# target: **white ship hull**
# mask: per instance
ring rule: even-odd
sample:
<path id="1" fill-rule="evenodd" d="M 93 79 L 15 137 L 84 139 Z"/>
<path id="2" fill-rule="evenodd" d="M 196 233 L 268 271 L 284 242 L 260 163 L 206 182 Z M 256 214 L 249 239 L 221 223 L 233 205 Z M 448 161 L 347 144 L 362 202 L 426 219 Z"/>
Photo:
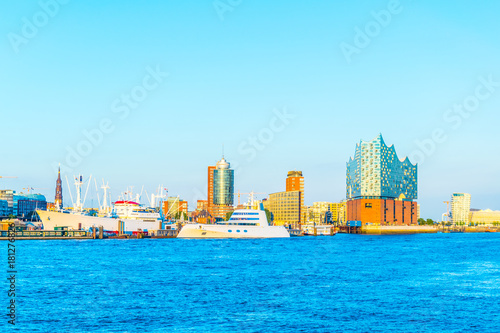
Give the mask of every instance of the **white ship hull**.
<path id="1" fill-rule="evenodd" d="M 137 231 L 139 230 L 144 231 L 161 229 L 160 221 L 145 221 L 138 219 L 122 219 L 103 217 L 98 217 L 83 215 L 45 211 L 37 211 L 43 224 L 44 230 L 53 230 L 57 227 L 68 227 L 69 230 L 87 230 L 94 227 L 99 228 L 101 225 L 105 231 L 112 232 L 118 232 L 119 228 L 119 221 L 124 222 L 124 232 L 128 233 Z"/>
<path id="2" fill-rule="evenodd" d="M 290 236 L 287 230 L 282 226 L 236 226 L 195 224 L 188 224 L 183 226 L 177 237 L 178 238 L 289 238 Z"/>

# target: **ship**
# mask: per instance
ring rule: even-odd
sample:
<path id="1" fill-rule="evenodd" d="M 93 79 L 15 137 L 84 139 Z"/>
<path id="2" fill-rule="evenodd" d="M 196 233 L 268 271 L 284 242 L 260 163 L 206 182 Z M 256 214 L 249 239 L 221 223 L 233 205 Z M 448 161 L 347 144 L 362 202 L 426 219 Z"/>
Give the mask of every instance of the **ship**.
<path id="1" fill-rule="evenodd" d="M 92 230 L 102 227 L 106 233 L 123 234 L 128 234 L 138 232 L 147 232 L 150 230 L 155 230 L 162 229 L 163 221 L 161 215 L 154 209 L 143 207 L 140 203 L 130 200 L 120 200 L 113 203 L 111 208 L 107 205 L 109 185 L 102 185 L 104 191 L 103 204 L 100 208 L 98 214 L 91 214 L 83 209 L 85 198 L 82 202 L 82 195 L 81 191 L 83 183 L 83 176 L 75 177 L 76 195 L 76 202 L 71 210 L 46 211 L 38 210 L 36 211 L 41 221 L 44 230 L 54 230 L 58 229 L 75 230 Z"/>
<path id="2" fill-rule="evenodd" d="M 271 226 L 269 225 L 265 211 L 253 209 L 239 209 L 234 211 L 232 215 L 228 221 L 222 221 L 215 224 L 185 224 L 180 231 L 177 238 L 262 238 L 289 238 L 290 236 L 288 232 L 284 226 Z"/>

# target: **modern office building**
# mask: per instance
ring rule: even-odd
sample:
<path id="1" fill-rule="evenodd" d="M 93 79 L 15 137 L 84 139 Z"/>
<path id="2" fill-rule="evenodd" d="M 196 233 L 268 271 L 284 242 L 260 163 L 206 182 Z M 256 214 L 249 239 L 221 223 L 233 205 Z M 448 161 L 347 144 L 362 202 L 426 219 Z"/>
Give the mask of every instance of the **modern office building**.
<path id="1" fill-rule="evenodd" d="M 304 207 L 304 179 L 302 171 L 289 171 L 287 175 L 286 182 L 286 190 L 287 192 L 292 191 L 300 191 L 301 201 L 301 212 L 305 212 Z M 302 213 L 301 216 L 301 222 L 303 222 L 307 220 L 306 214 Z"/>
<path id="2" fill-rule="evenodd" d="M 271 193 L 265 203 L 264 207 L 268 209 L 273 215 L 274 221 L 274 225 L 282 225 L 291 226 L 296 229 L 300 227 L 302 201 L 301 203 L 302 191 L 287 191 L 283 192 Z"/>
<path id="3" fill-rule="evenodd" d="M 467 193 L 453 193 L 451 197 L 451 213 L 450 211 L 451 219 L 451 223 L 456 224 L 469 224 L 469 218 L 471 199 L 471 195 Z"/>
<path id="4" fill-rule="evenodd" d="M 36 210 L 47 210 L 47 204 L 46 197 L 40 194 L 27 194 L 22 193 L 18 194 L 13 194 L 13 212 L 12 214 L 20 218 L 25 218 L 31 213 L 32 213 Z"/>
<path id="5" fill-rule="evenodd" d="M 489 226 L 500 226 L 500 211 L 494 211 L 489 209 L 483 210 L 472 210 L 471 208 L 469 215 L 469 223 L 474 225 Z"/>
<path id="6" fill-rule="evenodd" d="M 9 215 L 9 209 L 8 202 L 5 200 L 0 200 L 0 219 L 7 218 Z"/>
<path id="7" fill-rule="evenodd" d="M 11 190 L 0 190 L 0 200 L 3 200 L 7 202 L 8 206 L 8 211 L 7 215 L 10 215 L 14 213 L 13 202 L 14 204 L 13 196 L 14 198 L 15 191 Z"/>
<path id="8" fill-rule="evenodd" d="M 287 175 L 286 182 L 285 192 L 279 192 L 270 194 L 267 200 L 263 201 L 264 207 L 270 211 L 273 215 L 275 225 L 288 225 L 298 229 L 302 223 L 308 220 L 309 216 L 308 216 L 306 207 L 304 205 L 304 178 L 301 171 L 289 171 Z"/>
<path id="9" fill-rule="evenodd" d="M 60 166 L 58 172 L 58 177 L 56 183 L 55 200 L 54 202 L 56 207 L 55 208 L 59 210 L 63 208 L 63 201 L 62 186 L 62 182 L 61 177 Z"/>
<path id="10" fill-rule="evenodd" d="M 356 220 L 361 221 L 365 224 L 370 223 L 384 225 L 408 225 L 417 223 L 417 203 L 413 200 L 417 200 L 417 165 L 412 164 L 407 157 L 402 160 L 398 158 L 394 146 L 387 147 L 381 135 L 370 141 L 360 141 L 356 147 L 354 158 L 351 157 L 346 166 L 346 176 L 347 220 Z"/>
<path id="11" fill-rule="evenodd" d="M 223 158 L 218 162 L 217 162 L 215 167 L 212 166 L 208 167 L 208 209 L 213 218 L 220 219 L 224 219 L 227 213 L 234 210 L 234 170 L 230 169 L 230 164 Z"/>

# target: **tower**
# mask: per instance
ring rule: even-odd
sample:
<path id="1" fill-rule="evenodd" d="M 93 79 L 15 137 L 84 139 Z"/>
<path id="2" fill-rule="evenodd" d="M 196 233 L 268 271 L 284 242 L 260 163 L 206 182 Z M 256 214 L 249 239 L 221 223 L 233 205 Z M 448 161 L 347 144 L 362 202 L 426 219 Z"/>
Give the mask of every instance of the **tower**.
<path id="1" fill-rule="evenodd" d="M 63 199 L 62 188 L 62 184 L 60 168 L 59 166 L 58 174 L 58 178 L 56 182 L 55 202 L 56 209 L 62 209 L 63 207 Z"/>
<path id="2" fill-rule="evenodd" d="M 223 158 L 218 162 L 217 162 L 215 167 L 212 166 L 208 167 L 208 208 L 213 217 L 220 218 L 224 218 L 226 214 L 234 209 L 233 205 L 234 197 L 234 170 L 230 169 L 230 164 Z"/>
<path id="3" fill-rule="evenodd" d="M 304 179 L 302 171 L 289 171 L 287 175 L 286 182 L 286 192 L 295 191 L 300 191 L 300 196 L 299 211 L 300 221 L 305 222 L 307 217 L 303 214 L 304 212 Z"/>

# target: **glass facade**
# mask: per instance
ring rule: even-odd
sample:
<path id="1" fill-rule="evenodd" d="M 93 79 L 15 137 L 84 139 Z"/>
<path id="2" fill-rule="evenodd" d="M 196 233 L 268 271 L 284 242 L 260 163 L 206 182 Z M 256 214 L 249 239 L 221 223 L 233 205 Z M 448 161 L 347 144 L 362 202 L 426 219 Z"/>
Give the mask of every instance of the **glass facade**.
<path id="1" fill-rule="evenodd" d="M 388 147 L 383 140 L 382 135 L 380 135 L 368 142 L 362 141 L 357 145 L 354 157 L 347 162 L 346 189 L 346 196 L 348 199 L 363 198 L 391 198 L 413 200 L 417 199 L 417 165 L 412 164 L 407 157 L 403 160 L 398 159 L 394 146 Z"/>
<path id="2" fill-rule="evenodd" d="M 45 196 L 38 194 L 25 194 L 21 193 L 13 196 L 13 214 L 19 217 L 24 217 L 36 210 L 46 210 L 47 204 Z"/>
<path id="3" fill-rule="evenodd" d="M 8 202 L 5 200 L 0 200 L 0 217 L 7 217 L 9 214 L 9 209 Z"/>
<path id="4" fill-rule="evenodd" d="M 230 169 L 220 169 L 216 168 L 214 171 L 214 175 L 213 202 L 216 205 L 226 205 L 233 206 L 234 196 L 234 170 Z"/>

